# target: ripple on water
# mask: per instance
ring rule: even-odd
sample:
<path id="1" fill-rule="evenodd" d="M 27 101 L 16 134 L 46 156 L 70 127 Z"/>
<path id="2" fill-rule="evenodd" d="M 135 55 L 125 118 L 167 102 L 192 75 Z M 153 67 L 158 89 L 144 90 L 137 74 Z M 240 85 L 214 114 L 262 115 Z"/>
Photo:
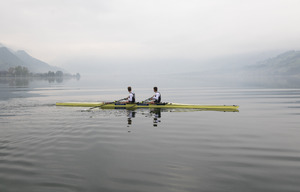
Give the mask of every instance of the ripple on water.
<path id="1" fill-rule="evenodd" d="M 201 95 L 201 101 L 205 102 L 212 101 L 236 103 L 241 105 L 240 113 L 200 112 L 181 111 L 177 113 L 163 112 L 156 123 L 157 117 L 148 110 L 136 111 L 135 117 L 132 117 L 129 125 L 127 110 L 95 110 L 91 112 L 82 112 L 79 108 L 56 107 L 46 99 L 56 100 L 49 96 L 37 104 L 39 99 L 28 100 L 24 99 L 2 102 L 0 114 L 0 182 L 1 190 L 6 191 L 70 191 L 247 191 L 299 191 L 300 160 L 299 141 L 299 120 L 296 116 L 298 107 L 290 104 L 297 103 L 298 97 L 271 95 L 278 93 L 274 92 L 256 90 L 242 91 L 235 90 L 233 95 L 230 91 L 214 89 L 214 98 L 210 98 L 210 90 Z M 188 96 L 195 101 L 199 101 L 199 95 Z M 194 94 L 194 89 L 189 91 Z M 233 96 L 238 92 L 238 97 Z M 279 95 L 285 94 L 280 91 Z"/>

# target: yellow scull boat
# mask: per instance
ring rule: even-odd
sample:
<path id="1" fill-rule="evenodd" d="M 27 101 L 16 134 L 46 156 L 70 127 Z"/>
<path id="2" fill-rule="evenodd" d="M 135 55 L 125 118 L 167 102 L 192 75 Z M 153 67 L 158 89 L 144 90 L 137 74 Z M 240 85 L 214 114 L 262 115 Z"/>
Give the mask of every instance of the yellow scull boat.
<path id="1" fill-rule="evenodd" d="M 182 109 L 200 109 L 205 110 L 226 111 L 238 111 L 239 106 L 237 105 L 204 105 L 190 104 L 170 103 L 163 103 L 155 104 L 141 103 L 127 104 L 117 103 L 91 102 L 66 102 L 62 103 L 56 103 L 56 106 L 62 106 L 83 107 L 91 107 L 95 108 L 98 107 L 104 109 L 126 109 L 147 108 L 160 108 L 177 109 L 181 108 Z"/>

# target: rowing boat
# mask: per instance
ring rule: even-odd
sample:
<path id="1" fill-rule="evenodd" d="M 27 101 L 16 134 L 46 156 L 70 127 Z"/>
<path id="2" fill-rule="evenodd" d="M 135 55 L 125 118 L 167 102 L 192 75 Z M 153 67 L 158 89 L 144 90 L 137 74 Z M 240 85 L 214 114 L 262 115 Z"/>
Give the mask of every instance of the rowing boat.
<path id="1" fill-rule="evenodd" d="M 126 109 L 147 108 L 160 108 L 179 109 L 177 108 L 186 109 L 199 109 L 206 110 L 227 111 L 238 111 L 238 105 L 204 105 L 190 104 L 170 103 L 161 103 L 157 104 L 139 103 L 129 104 L 117 103 L 113 103 L 93 102 L 67 102 L 63 103 L 56 103 L 56 106 L 63 106 L 84 107 L 95 107 L 99 106 L 99 108 L 106 109 Z"/>

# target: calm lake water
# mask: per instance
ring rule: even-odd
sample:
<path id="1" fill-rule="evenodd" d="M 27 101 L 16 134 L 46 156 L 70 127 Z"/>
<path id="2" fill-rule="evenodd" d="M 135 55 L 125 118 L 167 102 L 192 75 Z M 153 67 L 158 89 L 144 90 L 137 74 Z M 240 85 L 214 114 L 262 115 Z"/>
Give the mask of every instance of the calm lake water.
<path id="1" fill-rule="evenodd" d="M 80 101 L 106 101 L 117 100 L 127 96 L 126 86 L 110 88 L 103 86 L 84 86 L 82 81 L 71 80 L 66 82 L 35 81 L 22 83 L 0 83 L 0 192 L 20 191 L 25 192 L 129 191 L 127 192 L 140 191 L 145 192 L 164 191 L 213 192 L 218 191 L 265 192 L 300 191 L 300 89 L 287 89 L 211 87 L 197 87 L 173 88 L 159 87 L 164 101 L 197 104 L 235 104 L 240 106 L 239 112 L 197 111 L 179 110 L 153 111 L 148 109 L 131 111 L 123 110 L 102 110 L 96 109 L 91 112 L 84 111 L 87 108 L 63 107 L 56 107 L 55 102 Z M 153 95 L 152 87 L 133 87 L 139 101 Z"/>

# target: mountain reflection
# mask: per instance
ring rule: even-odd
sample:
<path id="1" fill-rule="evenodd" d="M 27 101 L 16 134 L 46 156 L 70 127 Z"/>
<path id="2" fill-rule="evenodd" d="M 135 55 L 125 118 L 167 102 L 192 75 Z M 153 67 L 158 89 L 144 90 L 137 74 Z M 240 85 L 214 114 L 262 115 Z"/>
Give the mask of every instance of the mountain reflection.
<path id="1" fill-rule="evenodd" d="M 8 85 L 10 87 L 28 87 L 31 83 L 36 82 L 46 82 L 50 84 L 55 83 L 59 84 L 64 82 L 65 80 L 69 80 L 73 78 L 67 77 L 0 77 L 0 84 Z M 77 80 L 79 80 L 78 78 Z"/>

